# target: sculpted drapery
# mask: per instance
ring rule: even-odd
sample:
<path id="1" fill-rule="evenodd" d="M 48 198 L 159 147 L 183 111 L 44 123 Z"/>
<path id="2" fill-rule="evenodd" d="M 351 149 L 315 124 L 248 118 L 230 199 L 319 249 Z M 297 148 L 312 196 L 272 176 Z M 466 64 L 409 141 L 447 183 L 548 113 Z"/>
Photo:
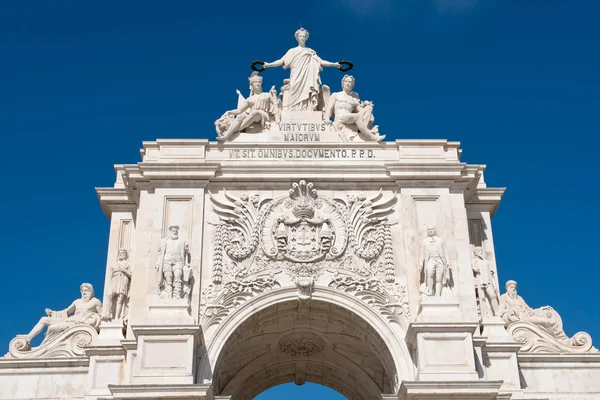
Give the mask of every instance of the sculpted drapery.
<path id="1" fill-rule="evenodd" d="M 318 90 L 321 84 L 320 78 L 321 66 L 322 61 L 317 55 L 315 51 L 309 48 L 298 46 L 287 51 L 282 58 L 284 70 L 290 68 L 290 88 L 284 99 L 283 108 L 291 110 L 307 110 L 309 101 L 311 90 Z"/>

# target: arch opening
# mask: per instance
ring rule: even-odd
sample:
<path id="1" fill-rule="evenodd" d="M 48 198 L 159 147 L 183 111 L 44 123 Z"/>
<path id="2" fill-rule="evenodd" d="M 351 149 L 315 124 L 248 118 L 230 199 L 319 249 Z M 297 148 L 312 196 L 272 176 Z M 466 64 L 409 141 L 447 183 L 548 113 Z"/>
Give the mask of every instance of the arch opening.
<path id="1" fill-rule="evenodd" d="M 275 386 L 258 395 L 254 400 L 271 400 L 278 399 L 297 400 L 309 398 L 325 398 L 329 400 L 348 400 L 342 394 L 332 389 L 322 385 L 310 383 L 308 383 L 300 387 L 297 386 L 292 383 L 288 383 Z"/>
<path id="2" fill-rule="evenodd" d="M 391 352 L 378 332 L 360 316 L 347 308 L 322 300 L 313 300 L 309 303 L 287 300 L 267 307 L 254 313 L 239 324 L 226 341 L 215 364 L 213 376 L 213 388 L 216 394 L 228 395 L 237 400 L 249 400 L 272 387 L 290 382 L 300 385 L 310 382 L 329 387 L 349 399 L 365 399 L 380 398 L 381 394 L 394 392 L 398 376 Z"/>

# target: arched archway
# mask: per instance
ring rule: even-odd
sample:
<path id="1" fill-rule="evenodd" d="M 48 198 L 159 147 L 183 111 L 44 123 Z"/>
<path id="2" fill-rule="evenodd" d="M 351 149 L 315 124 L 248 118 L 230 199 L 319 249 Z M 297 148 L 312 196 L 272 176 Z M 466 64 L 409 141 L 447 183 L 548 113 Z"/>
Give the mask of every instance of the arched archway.
<path id="1" fill-rule="evenodd" d="M 380 398 L 381 393 L 394 393 L 400 380 L 412 380 L 414 375 L 413 364 L 404 341 L 404 330 L 399 324 L 392 324 L 383 316 L 363 302 L 352 296 L 327 288 L 317 288 L 310 302 L 299 302 L 295 288 L 275 290 L 252 299 L 235 310 L 215 329 L 207 329 L 207 354 L 200 368 L 200 377 L 212 379 L 214 393 L 220 395 L 231 395 L 234 400 L 248 400 L 272 386 L 288 382 L 314 382 L 330 387 L 351 399 L 363 399 Z"/>
<path id="2" fill-rule="evenodd" d="M 268 389 L 257 396 L 254 400 L 278 400 L 282 399 L 293 400 L 303 400 L 308 398 L 315 399 L 342 400 L 346 400 L 346 398 L 340 393 L 330 388 L 318 384 L 308 383 L 299 387 L 292 383 L 286 383 Z"/>

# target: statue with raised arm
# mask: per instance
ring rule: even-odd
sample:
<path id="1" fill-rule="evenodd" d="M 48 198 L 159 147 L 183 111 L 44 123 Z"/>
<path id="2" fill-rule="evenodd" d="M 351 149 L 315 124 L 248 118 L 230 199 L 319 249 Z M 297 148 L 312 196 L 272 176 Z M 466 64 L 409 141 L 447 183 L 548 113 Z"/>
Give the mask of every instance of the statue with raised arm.
<path id="1" fill-rule="evenodd" d="M 423 283 L 426 289 L 425 294 L 429 296 L 441 296 L 442 288 L 448 284 L 449 277 L 451 268 L 445 242 L 442 238 L 438 236 L 435 227 L 429 226 L 427 229 L 427 237 L 421 242 L 421 253 L 419 263 L 419 272 L 424 274 L 424 278 Z"/>
<path id="2" fill-rule="evenodd" d="M 262 89 L 262 78 L 255 70 L 249 78 L 250 88 L 250 96 L 245 100 L 238 91 L 238 95 L 241 97 L 238 102 L 238 109 L 227 111 L 219 120 L 215 121 L 216 130 L 218 135 L 217 140 L 222 141 L 226 141 L 233 133 L 241 132 L 253 125 L 258 125 L 263 129 L 267 128 L 272 121 L 278 122 L 280 118 L 279 105 L 280 101 L 274 85 L 268 93 L 264 93 Z"/>
<path id="3" fill-rule="evenodd" d="M 100 300 L 94 297 L 94 289 L 90 283 L 84 283 L 80 285 L 81 298 L 74 301 L 70 306 L 63 310 L 59 311 L 54 311 L 49 309 L 45 309 L 46 317 L 42 317 L 39 321 L 27 335 L 23 335 L 28 344 L 35 337 L 41 333 L 46 326 L 48 328 L 44 342 L 55 335 L 64 331 L 73 326 L 87 324 L 98 330 L 101 318 L 101 310 L 102 306 Z"/>
<path id="4" fill-rule="evenodd" d="M 359 134 L 367 141 L 374 141 L 381 142 L 386 136 L 378 133 L 378 126 L 373 126 L 374 119 L 373 114 L 373 106 L 372 102 L 368 101 L 361 102 L 357 93 L 352 91 L 355 85 L 355 78 L 350 75 L 345 75 L 342 80 L 342 87 L 343 91 L 331 94 L 324 115 L 325 120 L 329 121 L 332 116 L 334 117 L 333 126 L 334 130 L 339 132 L 349 128 L 351 130 L 354 125 L 357 129 Z"/>
<path id="5" fill-rule="evenodd" d="M 105 320 L 120 319 L 124 317 L 126 304 L 129 292 L 129 288 L 131 277 L 131 271 L 129 261 L 128 251 L 125 249 L 119 249 L 117 255 L 118 261 L 111 266 L 111 272 L 110 285 L 108 299 L 108 304 L 106 307 L 106 314 L 104 318 Z"/>
<path id="6" fill-rule="evenodd" d="M 269 62 L 262 64 L 266 68 L 277 67 L 281 66 L 285 69 L 290 69 L 289 89 L 285 93 L 283 101 L 283 110 L 302 111 L 309 110 L 314 111 L 319 103 L 319 96 L 321 84 L 320 73 L 323 67 L 333 67 L 340 68 L 340 63 L 336 63 L 323 60 L 317 55 L 315 51 L 305 46 L 309 36 L 308 31 L 302 28 L 295 32 L 295 37 L 298 43 L 298 46 L 288 50 L 282 58 L 273 62 Z"/>

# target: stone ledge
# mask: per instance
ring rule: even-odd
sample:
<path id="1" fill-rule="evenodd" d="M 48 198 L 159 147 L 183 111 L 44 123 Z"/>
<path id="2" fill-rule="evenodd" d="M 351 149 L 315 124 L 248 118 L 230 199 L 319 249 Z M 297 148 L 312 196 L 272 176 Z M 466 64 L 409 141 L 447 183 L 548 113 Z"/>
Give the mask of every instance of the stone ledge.
<path id="1" fill-rule="evenodd" d="M 143 384 L 141 385 L 108 385 L 113 400 L 144 399 L 163 399 L 182 400 L 189 399 L 200 400 L 209 397 L 211 392 L 210 385 L 201 385 L 189 384 L 180 385 L 176 384 L 160 385 L 155 385 Z"/>
<path id="2" fill-rule="evenodd" d="M 132 325 L 131 328 L 136 338 L 140 335 L 187 335 L 200 336 L 202 329 L 200 325 L 192 324 L 182 324 L 178 325 L 172 324 L 174 325 L 163 325 L 159 326 L 145 325 Z"/>
<path id="3" fill-rule="evenodd" d="M 405 341 L 412 345 L 416 344 L 416 338 L 418 333 L 448 333 L 465 332 L 473 334 L 475 333 L 479 326 L 477 322 L 411 322 L 406 333 Z"/>
<path id="4" fill-rule="evenodd" d="M 0 359 L 0 371 L 4 369 L 12 369 L 16 368 L 20 369 L 33 368 L 37 369 L 44 368 L 81 368 L 83 367 L 87 369 L 89 366 L 89 357 L 72 357 L 70 358 L 55 358 L 23 359 Z"/>
<path id="5" fill-rule="evenodd" d="M 437 382 L 433 381 L 425 382 L 408 382 L 404 381 L 401 385 L 398 396 L 399 400 L 445 400 L 450 399 L 473 400 L 506 400 L 510 398 L 510 393 L 507 398 L 505 394 L 499 395 L 499 390 L 503 381 L 473 381 L 451 382 Z"/>
<path id="6" fill-rule="evenodd" d="M 543 368 L 547 369 L 554 368 L 562 369 L 567 368 L 576 368 L 578 367 L 600 369 L 600 353 L 566 354 L 536 354 L 518 353 L 517 356 L 520 368 Z"/>

